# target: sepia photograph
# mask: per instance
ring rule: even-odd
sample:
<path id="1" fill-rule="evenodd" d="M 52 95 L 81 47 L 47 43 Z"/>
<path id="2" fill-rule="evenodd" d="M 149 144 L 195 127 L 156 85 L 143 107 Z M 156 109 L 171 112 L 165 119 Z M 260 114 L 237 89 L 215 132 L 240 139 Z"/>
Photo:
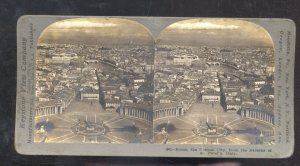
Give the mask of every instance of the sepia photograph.
<path id="1" fill-rule="evenodd" d="M 34 141 L 46 143 L 143 143 L 178 144 L 274 144 L 274 50 L 271 38 L 263 28 L 255 24 L 245 21 L 225 19 L 191 19 L 177 22 L 170 25 L 161 31 L 158 38 L 154 39 L 149 30 L 139 23 L 125 19 L 113 18 L 79 18 L 59 21 L 48 26 L 41 34 L 38 41 L 36 57 L 36 89 L 35 130 Z"/>
<path id="2" fill-rule="evenodd" d="M 159 17 L 108 17 L 22 16 L 18 23 L 18 60 L 16 109 L 15 148 L 20 154 L 39 155 L 135 156 L 170 157 L 212 157 L 247 158 L 255 157 L 264 158 L 287 157 L 293 154 L 294 141 L 293 100 L 293 67 L 295 43 L 295 27 L 292 21 L 287 19 L 259 19 Z"/>
<path id="3" fill-rule="evenodd" d="M 179 144 L 274 144 L 274 50 L 272 40 L 267 32 L 261 26 L 245 21 L 225 19 L 191 19 L 174 23 L 170 25 L 162 31 L 157 41 L 155 58 L 154 75 L 155 88 L 154 107 L 154 130 L 156 143 Z"/>
<path id="4" fill-rule="evenodd" d="M 56 143 L 153 143 L 152 132 L 153 79 L 154 42 L 150 33 L 144 26 L 136 22 L 124 19 L 112 18 L 107 19 L 103 18 L 80 18 L 60 21 L 53 24 L 46 28 L 41 35 L 38 42 L 36 60 L 36 102 L 35 125 L 35 142 Z"/>

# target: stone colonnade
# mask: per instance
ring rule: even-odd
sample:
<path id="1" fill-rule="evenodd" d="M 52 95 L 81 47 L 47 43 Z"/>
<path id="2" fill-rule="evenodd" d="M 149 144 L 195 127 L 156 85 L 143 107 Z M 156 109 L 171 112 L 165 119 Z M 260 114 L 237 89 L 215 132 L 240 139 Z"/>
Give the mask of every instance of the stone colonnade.
<path id="1" fill-rule="evenodd" d="M 35 109 L 35 116 L 43 116 L 57 114 L 62 114 L 64 112 L 64 108 L 62 106 L 58 105 L 55 105 L 51 106 L 47 106 L 39 107 Z"/>
<path id="2" fill-rule="evenodd" d="M 125 106 L 121 106 L 119 110 L 119 114 L 122 115 L 126 116 L 133 117 L 145 120 L 151 122 L 152 122 L 153 118 L 152 113 L 151 111 L 140 108 L 138 108 L 127 106 L 129 107 Z"/>
<path id="3" fill-rule="evenodd" d="M 182 107 L 169 107 L 167 108 L 163 108 L 154 110 L 154 117 L 152 118 L 157 119 L 167 117 L 172 117 L 184 115 L 184 112 Z"/>
<path id="4" fill-rule="evenodd" d="M 263 121 L 274 125 L 274 116 L 272 114 L 265 111 L 263 111 L 255 109 L 251 109 L 247 108 L 248 109 L 242 109 L 241 112 L 241 116 L 247 118 L 255 119 Z"/>

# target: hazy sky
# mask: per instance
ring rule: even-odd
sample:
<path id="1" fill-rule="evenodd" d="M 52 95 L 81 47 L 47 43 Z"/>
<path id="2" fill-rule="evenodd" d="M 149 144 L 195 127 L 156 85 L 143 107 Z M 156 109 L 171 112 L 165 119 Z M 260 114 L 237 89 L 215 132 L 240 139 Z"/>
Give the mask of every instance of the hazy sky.
<path id="1" fill-rule="evenodd" d="M 272 42 L 267 32 L 263 28 L 256 24 L 250 22 L 237 20 L 215 19 L 191 19 L 189 20 L 181 21 L 170 25 L 166 29 L 162 31 L 158 40 L 158 44 L 170 44 L 187 45 L 191 45 L 198 46 L 196 45 L 219 46 L 246 46 L 253 47 L 259 46 L 268 47 L 272 47 Z"/>
<path id="2" fill-rule="evenodd" d="M 52 43 L 56 43 L 79 44 L 77 43 L 86 44 L 139 44 L 146 45 L 154 43 L 151 33 L 139 23 L 132 21 L 123 19 L 111 18 L 79 18 L 75 19 L 69 19 L 57 22 L 47 27 L 42 33 L 40 38 L 40 42 Z"/>
<path id="3" fill-rule="evenodd" d="M 155 40 L 159 44 L 174 44 L 178 45 L 207 46 L 229 46 L 268 47 L 272 47 L 272 42 L 267 32 L 261 27 L 251 22 L 231 19 L 188 19 L 190 20 L 180 21 L 170 25 L 160 33 L 159 38 Z M 116 18 L 77 18 L 75 19 L 68 19 L 54 23 L 47 27 L 41 34 L 39 42 L 46 43 L 86 44 L 132 44 L 151 45 L 155 42 L 150 31 L 142 25 L 134 21 Z"/>

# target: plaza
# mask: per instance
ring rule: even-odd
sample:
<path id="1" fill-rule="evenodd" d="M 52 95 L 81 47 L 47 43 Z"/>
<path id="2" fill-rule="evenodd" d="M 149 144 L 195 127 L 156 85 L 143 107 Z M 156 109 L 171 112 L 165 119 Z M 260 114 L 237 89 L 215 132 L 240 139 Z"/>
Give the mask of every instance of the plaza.
<path id="1" fill-rule="evenodd" d="M 235 113 L 229 112 L 224 112 L 221 107 L 218 103 L 194 103 L 184 116 L 172 117 L 165 117 L 154 121 L 154 129 L 155 141 L 156 143 L 175 144 L 253 144 L 272 143 L 273 139 L 274 131 L 273 126 L 267 123 L 259 121 L 252 119 L 245 119 Z M 198 128 L 202 129 L 204 131 L 210 130 L 206 125 L 213 126 L 218 130 L 220 130 L 225 128 L 229 129 L 227 134 L 217 135 L 214 136 L 213 134 L 202 135 L 196 132 Z"/>
<path id="2" fill-rule="evenodd" d="M 64 114 L 53 114 L 42 116 L 36 116 L 35 120 L 36 124 L 35 142 L 60 143 L 143 143 L 150 143 L 152 136 L 152 125 L 146 121 L 141 120 L 137 118 L 127 117 L 122 116 L 116 112 L 112 111 L 103 111 L 101 107 L 98 102 L 83 102 L 73 101 L 68 108 L 67 107 Z M 81 125 L 83 131 L 74 131 L 74 126 Z M 96 132 L 95 128 L 103 128 L 101 132 Z M 89 134 L 85 130 L 90 130 Z M 83 126 L 86 124 L 88 126 Z"/>

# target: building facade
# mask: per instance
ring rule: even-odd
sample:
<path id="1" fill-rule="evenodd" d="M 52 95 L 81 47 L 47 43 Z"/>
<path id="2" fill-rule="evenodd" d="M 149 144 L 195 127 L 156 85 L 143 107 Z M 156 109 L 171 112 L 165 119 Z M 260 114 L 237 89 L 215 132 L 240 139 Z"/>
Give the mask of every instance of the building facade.
<path id="1" fill-rule="evenodd" d="M 95 100 L 99 100 L 99 92 L 95 90 L 91 90 L 89 91 L 82 91 L 80 95 L 80 99 L 83 101 Z"/>
<path id="2" fill-rule="evenodd" d="M 202 102 L 220 102 L 221 99 L 220 94 L 214 93 L 210 94 L 202 94 Z"/>

